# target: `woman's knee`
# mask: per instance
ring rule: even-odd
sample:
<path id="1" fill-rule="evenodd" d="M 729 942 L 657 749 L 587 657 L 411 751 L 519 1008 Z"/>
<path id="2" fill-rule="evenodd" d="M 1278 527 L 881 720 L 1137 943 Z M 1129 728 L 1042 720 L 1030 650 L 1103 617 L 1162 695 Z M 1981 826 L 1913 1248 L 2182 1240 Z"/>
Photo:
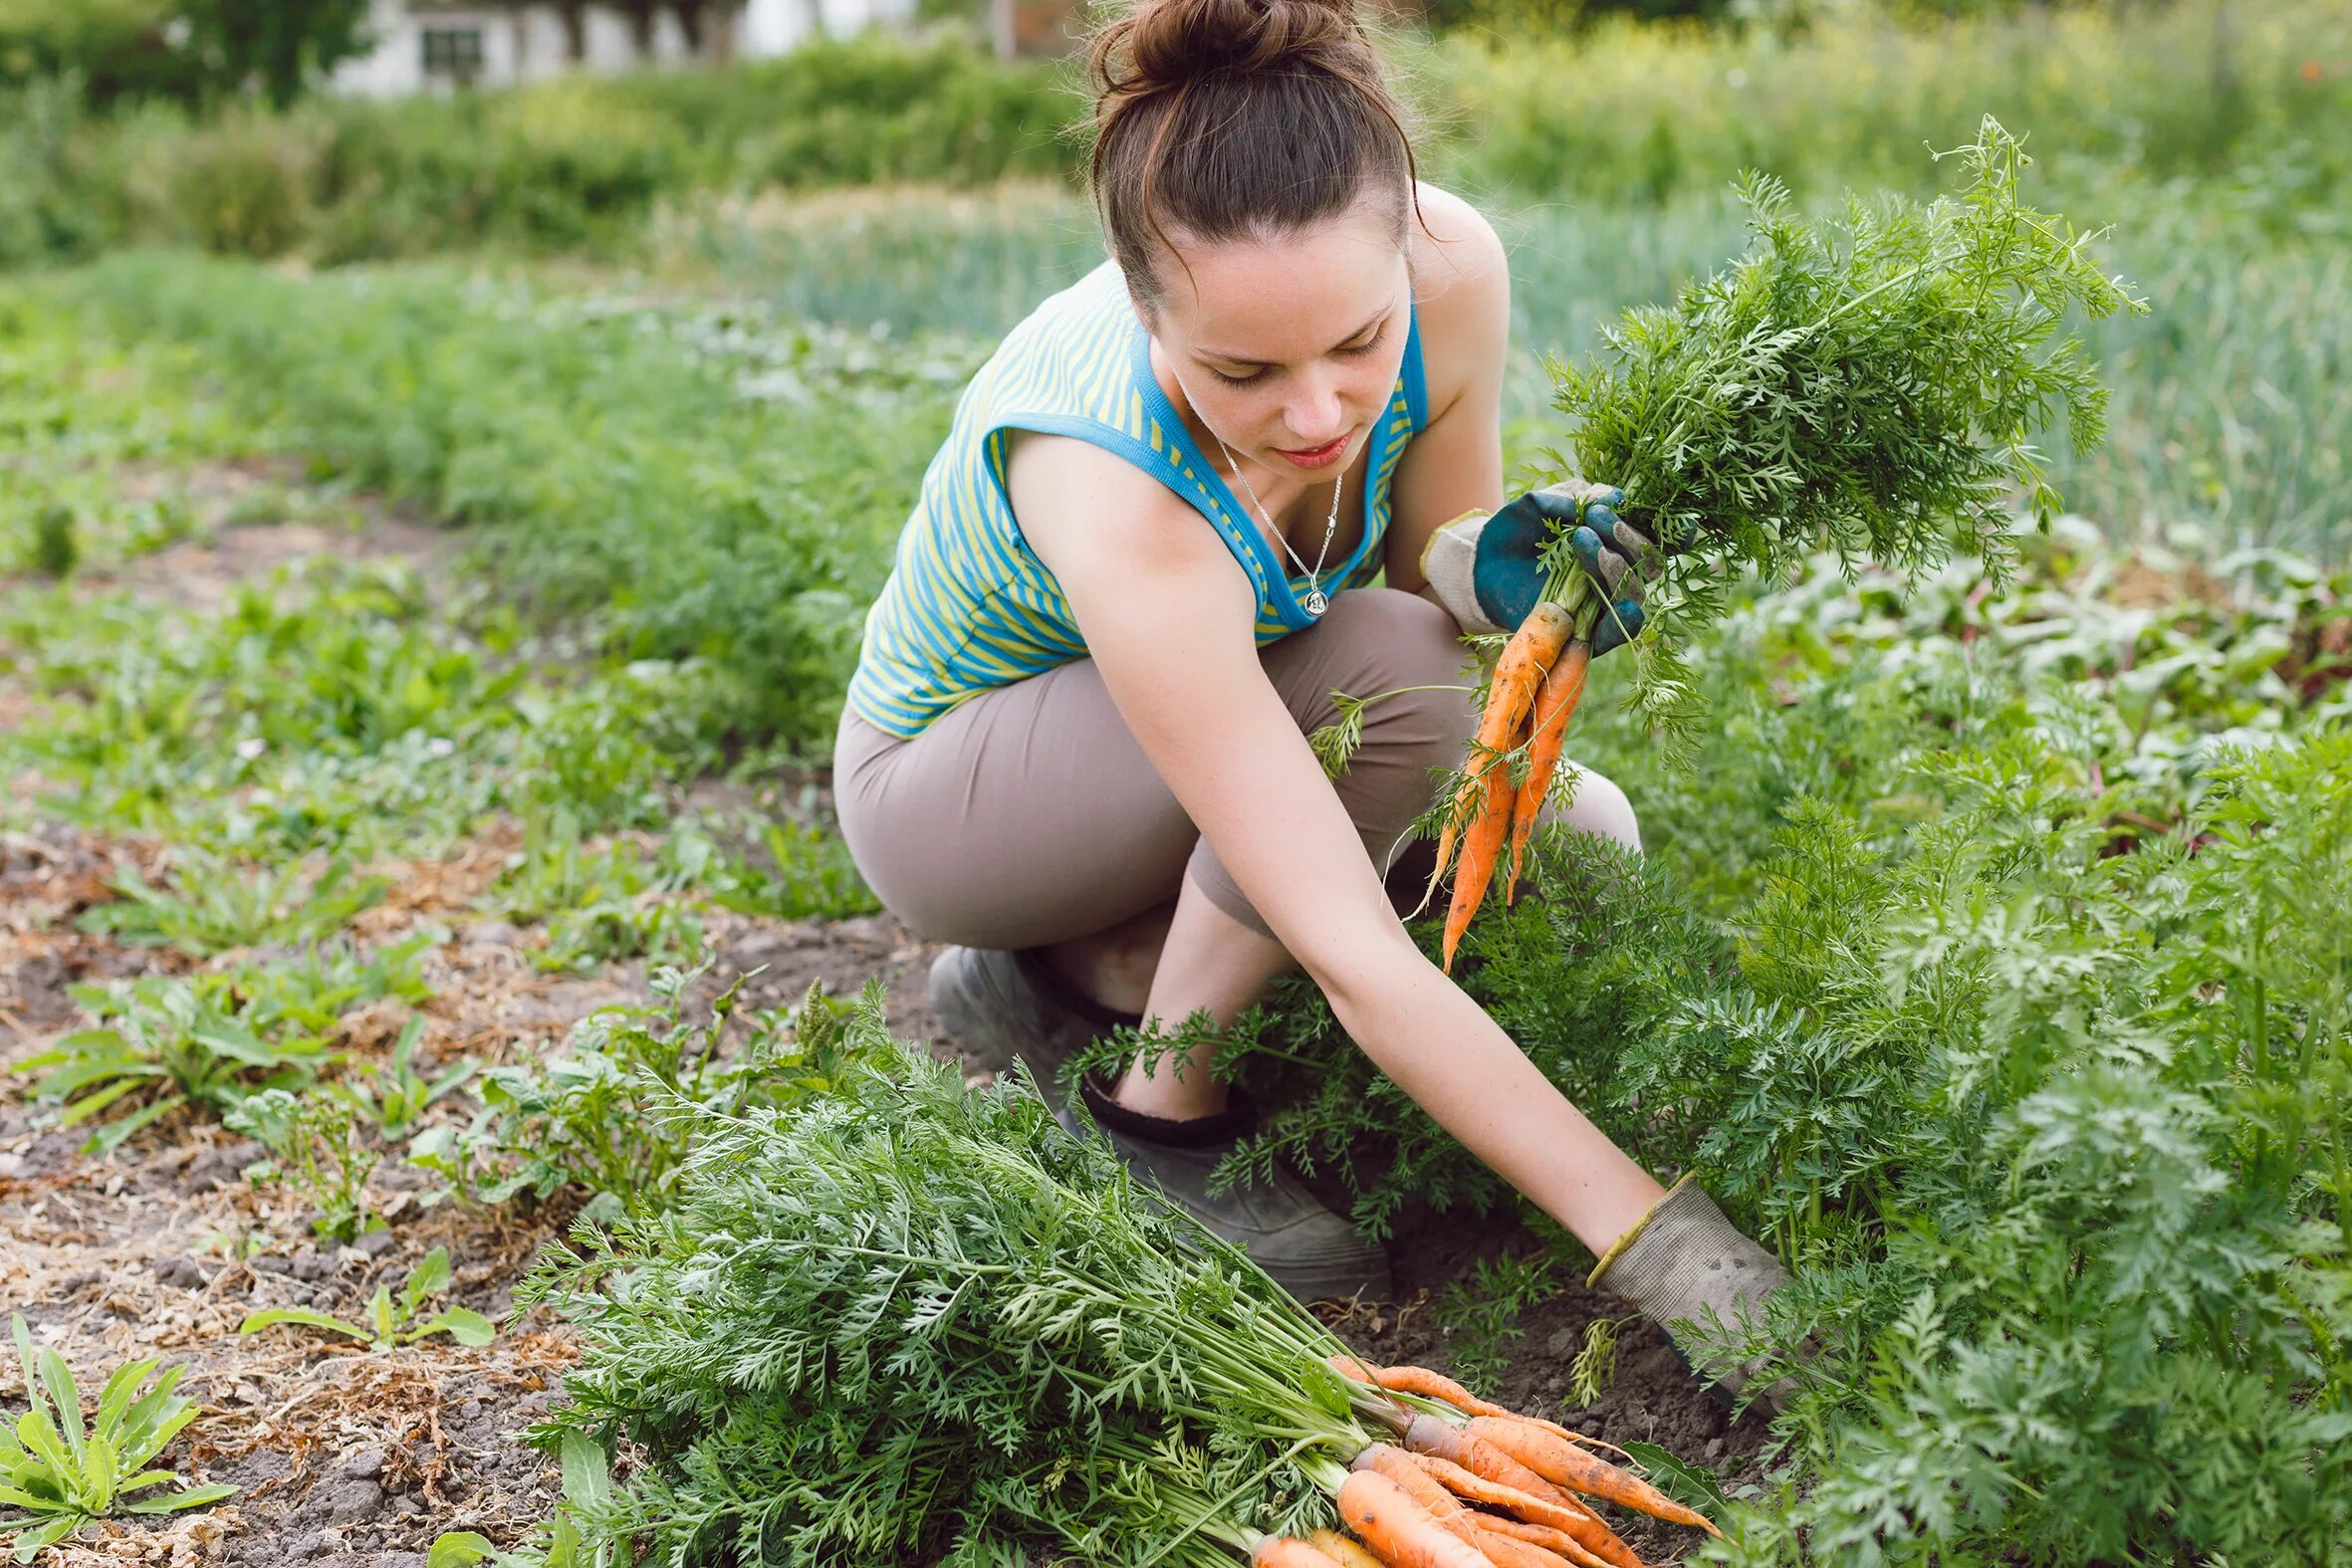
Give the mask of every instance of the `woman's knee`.
<path id="1" fill-rule="evenodd" d="M 1642 847 L 1636 814 L 1624 790 L 1608 778 L 1563 760 L 1559 767 L 1559 780 L 1555 782 L 1555 790 L 1572 784 L 1573 793 L 1569 804 L 1562 809 L 1555 802 L 1547 813 L 1547 819 L 1617 842 L 1638 853 Z"/>

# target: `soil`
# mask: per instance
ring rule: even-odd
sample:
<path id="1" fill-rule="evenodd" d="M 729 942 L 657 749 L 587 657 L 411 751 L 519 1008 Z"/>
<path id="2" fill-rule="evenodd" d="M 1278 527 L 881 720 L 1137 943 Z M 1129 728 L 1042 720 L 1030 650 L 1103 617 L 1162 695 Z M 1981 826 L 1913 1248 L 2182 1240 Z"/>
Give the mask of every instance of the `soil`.
<path id="1" fill-rule="evenodd" d="M 503 1546 L 518 1543 L 560 1495 L 555 1463 L 520 1438 L 562 1398 L 562 1375 L 578 1354 L 573 1330 L 541 1311 L 508 1324 L 513 1289 L 538 1248 L 562 1236 L 579 1198 L 485 1212 L 423 1202 L 424 1174 L 387 1153 L 370 1178 L 370 1203 L 390 1224 L 353 1246 L 314 1245 L 305 1202 L 281 1186 L 243 1178 L 262 1149 L 191 1113 L 175 1113 L 106 1157 L 82 1154 L 83 1130 L 49 1127 L 19 1080 L 0 1102 L 0 1302 L 22 1312 L 36 1343 L 59 1350 L 88 1398 L 125 1361 L 148 1356 L 185 1369 L 179 1386 L 204 1412 L 157 1459 L 191 1483 L 228 1482 L 240 1489 L 228 1502 L 184 1515 L 103 1521 L 44 1556 L 55 1562 L 421 1567 L 437 1533 L 473 1529 Z M 392 943 L 429 920 L 450 933 L 427 957 L 421 1071 L 466 1054 L 495 1063 L 555 1051 L 572 1025 L 597 1008 L 651 1000 L 642 964 L 618 965 L 594 976 L 548 977 L 529 962 L 540 933 L 472 915 L 512 843 L 492 833 L 447 859 L 381 865 L 395 889 L 352 928 L 362 943 Z M 0 1076 L 87 1019 L 70 987 L 195 966 L 167 948 L 130 948 L 75 925 L 123 858 L 151 871 L 168 859 L 164 846 L 45 824 L 0 836 Z M 1527 1315 L 1507 1376 L 1481 1393 L 1603 1439 L 1652 1441 L 1719 1472 L 1749 1460 L 1764 1441 L 1761 1420 L 1732 1424 L 1651 1325 L 1626 1326 L 1613 1380 L 1591 1408 L 1563 1409 L 1569 1367 L 1594 1319 L 1621 1317 L 1621 1304 L 1571 1281 Z M 950 1055 L 922 1002 L 930 948 L 888 918 L 788 922 L 713 912 L 705 921 L 717 962 L 697 986 L 703 998 L 749 970 L 742 1007 L 790 1007 L 819 979 L 839 995 L 881 978 L 895 1033 Z M 1363 1355 L 1449 1369 L 1449 1344 L 1434 1304 L 1446 1286 L 1488 1258 L 1529 1249 L 1533 1238 L 1511 1222 L 1446 1215 L 1411 1220 L 1391 1247 L 1399 1299 L 1325 1310 Z M 357 1320 L 377 1283 L 394 1285 L 436 1244 L 456 1263 L 447 1304 L 474 1307 L 501 1325 L 492 1345 L 470 1350 L 439 1337 L 377 1355 L 313 1330 L 236 1331 L 251 1310 L 300 1304 Z M 320 551 L 427 560 L 447 547 L 388 519 L 364 536 L 230 527 L 134 565 L 123 575 L 139 589 L 214 599 L 259 571 Z M 336 1047 L 359 1054 L 388 1051 L 403 1009 L 375 1008 L 353 1015 Z M 1691 1531 L 1625 1519 L 1624 1536 L 1648 1561 L 1671 1562 L 1692 1543 Z"/>

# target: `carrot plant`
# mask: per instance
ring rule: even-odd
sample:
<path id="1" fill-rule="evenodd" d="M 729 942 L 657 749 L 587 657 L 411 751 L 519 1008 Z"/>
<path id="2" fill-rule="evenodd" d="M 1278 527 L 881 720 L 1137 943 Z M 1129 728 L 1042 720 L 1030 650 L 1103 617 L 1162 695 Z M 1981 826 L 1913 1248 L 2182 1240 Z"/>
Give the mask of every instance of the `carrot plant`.
<path id="1" fill-rule="evenodd" d="M 1592 586 L 1563 530 L 1543 550 L 1549 584 L 1497 658 L 1470 755 L 1431 810 L 1439 875 L 1453 873 L 1441 958 L 1447 969 L 1510 843 L 1507 898 L 1585 684 L 1586 664 L 1604 616 L 1632 635 L 1634 677 L 1625 699 L 1685 762 L 1704 711 L 1679 648 L 1693 630 L 1721 618 L 1741 577 L 1783 578 L 1825 544 L 1850 577 L 1869 561 L 1911 579 L 1946 560 L 1957 544 L 1999 575 L 2008 559 L 2012 489 L 2046 527 L 2059 504 L 2032 436 L 2062 421 L 2079 458 L 2099 442 L 2106 395 L 2075 336 L 2058 337 L 2070 310 L 2094 319 L 2147 307 L 2091 263 L 2088 237 L 2019 201 L 2022 146 L 1989 115 L 1976 141 L 1958 150 L 1968 177 L 1961 193 L 1929 203 L 1849 198 L 1841 216 L 1813 222 L 1797 216 L 1785 186 L 1754 172 L 1740 186 L 1758 248 L 1666 307 L 1638 307 L 1605 334 L 1593 364 L 1552 363 L 1556 406 L 1573 421 L 1572 455 L 1551 462 L 1619 487 L 1617 511 L 1665 553 L 1638 627 Z"/>
<path id="2" fill-rule="evenodd" d="M 1026 1081 L 974 1089 L 952 1068 L 887 1040 L 876 983 L 847 1022 L 866 1067 L 807 1105 L 726 1115 L 670 1098 L 700 1132 L 677 1202 L 661 1215 L 575 1227 L 573 1252 L 545 1252 L 516 1302 L 551 1305 L 584 1330 L 587 1355 L 567 1380 L 575 1403 L 533 1430 L 540 1442 L 628 1440 L 652 1459 L 579 1517 L 587 1545 L 637 1546 L 670 1563 L 861 1563 L 924 1555 L 955 1563 L 1003 1562 L 1034 1541 L 1092 1563 L 1221 1565 L 1301 1561 L 1295 1541 L 1335 1521 L 1367 1470 L 1413 1473 L 1447 1513 L 1473 1494 L 1618 1568 L 1640 1567 L 1587 1498 L 1713 1526 L 1559 1433 L 1482 1404 L 1433 1399 L 1419 1369 L 1369 1369 L 1243 1253 L 1142 1190 L 1107 1142 L 1066 1133 Z"/>
<path id="3" fill-rule="evenodd" d="M 1758 249 L 1665 307 L 1639 306 L 1605 334 L 1592 363 L 1554 362 L 1555 405 L 1574 425 L 1569 466 L 1624 490 L 1623 514 L 1670 555 L 1664 581 L 1652 588 L 1630 697 L 1668 741 L 1687 748 L 1695 719 L 1688 670 L 1675 653 L 1692 629 L 1722 617 L 1740 573 L 1782 579 L 1825 542 L 1849 573 L 1870 561 L 1912 576 L 1947 560 L 1956 544 L 1997 567 L 2006 560 L 2013 490 L 2045 527 L 2059 504 L 2032 436 L 2062 423 L 2079 457 L 2099 442 L 2107 397 L 2076 336 L 2062 336 L 2070 310 L 2095 320 L 2148 307 L 2093 263 L 2089 235 L 2020 201 L 2020 173 L 2029 161 L 2017 139 L 1988 115 L 1976 141 L 1957 150 L 1966 176 L 1961 191 L 1930 203 L 1850 197 L 1839 215 L 1815 223 L 1797 215 L 1784 184 L 1752 172 L 1739 185 Z M 1576 569 L 1563 542 L 1552 549 L 1560 577 Z"/>

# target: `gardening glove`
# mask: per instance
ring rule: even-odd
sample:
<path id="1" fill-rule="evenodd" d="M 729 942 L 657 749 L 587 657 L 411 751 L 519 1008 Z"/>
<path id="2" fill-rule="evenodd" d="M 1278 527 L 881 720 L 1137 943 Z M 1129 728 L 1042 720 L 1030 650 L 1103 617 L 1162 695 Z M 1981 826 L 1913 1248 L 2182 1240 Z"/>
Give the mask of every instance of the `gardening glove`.
<path id="1" fill-rule="evenodd" d="M 1588 1278 L 1588 1285 L 1613 1290 L 1666 1330 L 1688 1362 L 1699 1365 L 1685 1343 L 1702 1349 L 1711 1311 L 1737 1333 L 1746 1325 L 1763 1328 L 1764 1299 L 1788 1281 L 1789 1275 L 1773 1256 L 1732 1225 L 1688 1173 L 1648 1213 L 1610 1246 Z M 1759 1357 L 1713 1375 L 1726 1391 L 1736 1393 L 1754 1381 L 1762 1368 Z M 1762 1394 L 1760 1403 L 1774 1411 L 1793 1390 L 1793 1380 L 1784 1378 Z"/>
<path id="2" fill-rule="evenodd" d="M 1623 497 L 1617 488 L 1572 478 L 1526 494 L 1489 517 L 1473 510 L 1439 528 L 1425 547 L 1420 565 L 1437 596 L 1467 632 L 1516 630 L 1542 596 L 1547 579 L 1539 556 L 1559 528 L 1570 528 L 1570 548 L 1613 604 L 1613 613 L 1603 614 L 1593 636 L 1592 656 L 1603 655 L 1636 635 L 1642 626 L 1641 589 L 1659 555 L 1647 538 L 1615 515 Z"/>

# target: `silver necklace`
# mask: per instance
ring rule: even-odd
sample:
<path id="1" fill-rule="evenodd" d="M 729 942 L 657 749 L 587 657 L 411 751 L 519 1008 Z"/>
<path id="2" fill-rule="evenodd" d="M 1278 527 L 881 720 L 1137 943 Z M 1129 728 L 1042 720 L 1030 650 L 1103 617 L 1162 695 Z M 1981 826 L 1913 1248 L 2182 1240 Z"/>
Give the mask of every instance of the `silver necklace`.
<path id="1" fill-rule="evenodd" d="M 1212 429 L 1212 434 L 1226 455 L 1231 473 L 1239 480 L 1270 531 L 1309 579 L 1308 591 L 1299 602 L 1310 618 L 1319 618 L 1328 609 L 1328 599 L 1319 586 L 1319 572 L 1334 535 L 1343 487 L 1344 472 L 1335 478 L 1331 508 L 1315 562 L 1310 568 L 1291 545 L 1283 531 L 1277 527 L 1248 479 L 1239 471 L 1238 462 L 1220 436 Z"/>
<path id="2" fill-rule="evenodd" d="M 1266 517 L 1266 532 L 1274 536 L 1307 575 L 1307 597 L 1298 600 L 1298 606 L 1316 621 L 1332 604 L 1321 589 L 1321 562 L 1331 551 L 1331 537 L 1338 532 L 1338 497 L 1347 485 L 1347 470 L 1341 470 L 1331 484 L 1331 517 L 1324 521 L 1324 543 L 1314 556 L 1314 564 L 1308 566 L 1297 551 L 1292 551 L 1292 540 L 1275 523 L 1259 496 L 1259 490 L 1242 471 L 1224 437 L 1214 430 L 1209 430 L 1209 420 L 1199 422 L 1226 457 L 1226 465 L 1249 495 L 1249 503 L 1259 510 L 1259 517 Z M 1185 388 L 1185 402 L 1193 402 L 1193 388 Z M 1200 412 L 1200 404 L 1194 403 L 1192 408 Z M 1175 385 L 1184 385 L 1179 377 Z"/>

